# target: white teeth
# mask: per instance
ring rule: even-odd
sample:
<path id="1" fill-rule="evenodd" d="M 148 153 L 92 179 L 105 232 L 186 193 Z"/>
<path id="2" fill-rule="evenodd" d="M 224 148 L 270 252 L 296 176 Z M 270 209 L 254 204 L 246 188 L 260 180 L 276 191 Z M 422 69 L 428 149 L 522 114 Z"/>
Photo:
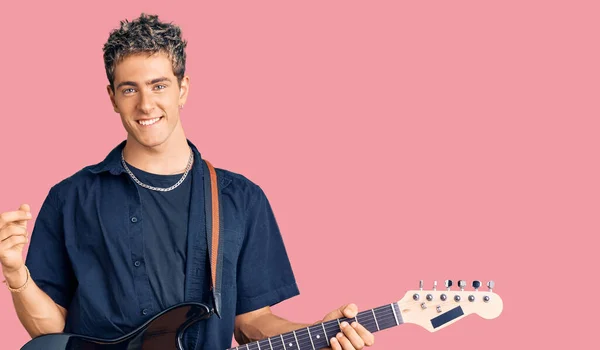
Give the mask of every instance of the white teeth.
<path id="1" fill-rule="evenodd" d="M 151 125 L 157 122 L 160 118 L 159 116 L 158 118 L 147 120 L 139 120 L 138 123 L 145 126 Z"/>

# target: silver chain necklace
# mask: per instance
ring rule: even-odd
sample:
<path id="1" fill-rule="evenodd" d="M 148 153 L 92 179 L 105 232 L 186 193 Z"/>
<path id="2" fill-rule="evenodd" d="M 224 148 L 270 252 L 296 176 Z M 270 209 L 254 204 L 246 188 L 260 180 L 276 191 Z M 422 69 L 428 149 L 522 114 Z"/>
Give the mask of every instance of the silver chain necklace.
<path id="1" fill-rule="evenodd" d="M 141 182 L 131 171 L 127 165 L 124 159 L 123 150 L 121 153 L 121 160 L 124 168 L 131 178 L 139 185 L 143 187 L 151 190 L 165 192 L 173 190 L 177 187 L 184 181 L 187 176 L 192 164 L 193 158 L 193 152 L 190 147 L 190 155 L 188 163 L 186 169 L 184 173 L 178 182 L 171 186 L 167 188 L 161 188 L 148 185 Z"/>

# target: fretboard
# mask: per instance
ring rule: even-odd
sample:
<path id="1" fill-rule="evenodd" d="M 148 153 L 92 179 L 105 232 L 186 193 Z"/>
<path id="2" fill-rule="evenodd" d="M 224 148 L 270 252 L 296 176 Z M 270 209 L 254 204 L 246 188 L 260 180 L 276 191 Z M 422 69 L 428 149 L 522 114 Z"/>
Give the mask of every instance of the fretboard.
<path id="1" fill-rule="evenodd" d="M 334 337 L 340 332 L 340 324 L 345 321 L 349 324 L 356 321 L 372 333 L 373 333 L 399 325 L 403 322 L 397 302 L 387 305 L 360 312 L 353 318 L 342 318 L 314 325 L 258 341 L 242 345 L 228 350 L 316 350 L 329 347 L 329 340 Z"/>

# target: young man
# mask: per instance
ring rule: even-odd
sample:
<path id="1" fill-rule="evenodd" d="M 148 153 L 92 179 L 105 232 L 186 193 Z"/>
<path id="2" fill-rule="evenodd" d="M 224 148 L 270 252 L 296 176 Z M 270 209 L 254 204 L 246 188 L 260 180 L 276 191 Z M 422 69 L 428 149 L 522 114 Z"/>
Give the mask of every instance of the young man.
<path id="1" fill-rule="evenodd" d="M 109 83 L 107 90 L 114 109 L 120 116 L 128 136 L 100 163 L 86 167 L 52 187 L 41 208 L 33 231 L 26 261 L 22 259 L 22 250 L 27 241 L 27 223 L 31 218 L 29 205 L 21 205 L 19 210 L 0 214 L 0 261 L 19 319 L 32 337 L 59 331 L 110 339 L 127 334 L 164 309 L 185 301 L 199 301 L 212 305 L 210 266 L 205 222 L 203 177 L 208 176 L 203 169 L 201 155 L 184 133 L 179 115 L 188 97 L 190 79 L 185 75 L 186 45 L 177 26 L 160 22 L 156 16 L 143 16 L 131 22 L 125 21 L 111 33 L 104 47 L 105 67 Z M 273 314 L 269 307 L 298 294 L 296 283 L 278 227 L 266 196 L 258 186 L 239 174 L 217 169 L 222 200 L 223 234 L 220 318 L 215 316 L 196 324 L 186 332 L 187 348 L 217 350 L 230 348 L 232 333 L 241 344 L 309 326 L 288 321 Z M 343 324 L 336 338 L 331 339 L 331 349 L 359 349 L 374 343 L 374 336 L 361 325 L 354 323 L 350 325 Z M 328 313 L 322 321 L 357 315 L 356 305 L 350 304 Z"/>

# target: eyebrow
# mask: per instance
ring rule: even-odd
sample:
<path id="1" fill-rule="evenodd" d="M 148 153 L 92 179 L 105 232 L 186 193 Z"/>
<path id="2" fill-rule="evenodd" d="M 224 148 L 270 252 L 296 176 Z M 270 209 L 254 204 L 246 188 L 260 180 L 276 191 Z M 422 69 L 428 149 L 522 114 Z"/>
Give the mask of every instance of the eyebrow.
<path id="1" fill-rule="evenodd" d="M 146 82 L 146 85 L 151 85 L 155 84 L 159 82 L 168 81 L 168 82 L 172 81 L 168 78 L 166 77 L 159 77 L 161 78 L 156 78 Z M 137 87 L 139 85 L 138 84 L 132 81 L 125 81 L 118 84 L 115 89 L 119 89 L 121 86 L 125 86 L 125 85 Z"/>

